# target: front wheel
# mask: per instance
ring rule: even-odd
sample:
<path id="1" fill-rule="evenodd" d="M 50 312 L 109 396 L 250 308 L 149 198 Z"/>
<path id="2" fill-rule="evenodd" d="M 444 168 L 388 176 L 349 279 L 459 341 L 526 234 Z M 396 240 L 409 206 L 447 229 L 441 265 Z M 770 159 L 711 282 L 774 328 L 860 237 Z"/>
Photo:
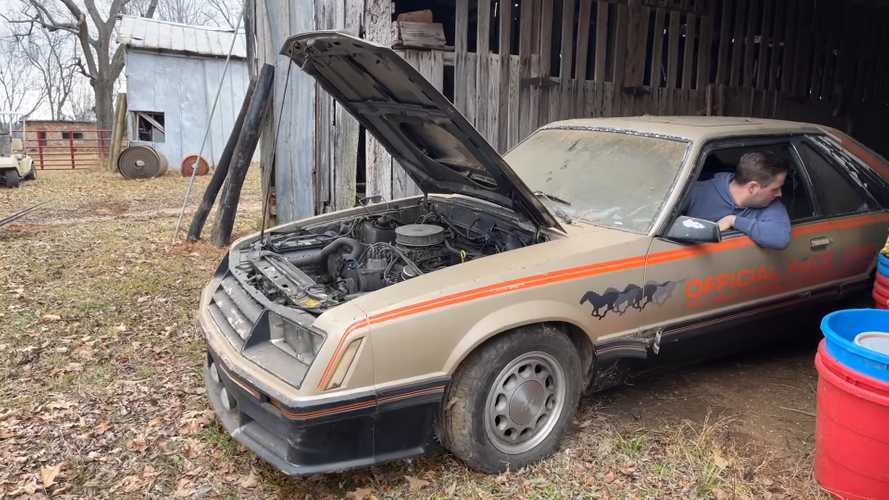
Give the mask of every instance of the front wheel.
<path id="1" fill-rule="evenodd" d="M 9 187 L 16 188 L 20 186 L 21 179 L 17 171 L 13 169 L 5 171 L 4 178 L 5 176 L 4 183 Z"/>
<path id="2" fill-rule="evenodd" d="M 576 410 L 580 393 L 581 361 L 577 349 L 568 337 L 559 330 L 543 326 L 525 327 L 493 339 L 471 354 L 458 370 L 447 392 L 441 419 L 441 436 L 444 445 L 472 468 L 489 473 L 497 473 L 509 469 L 514 470 L 536 462 L 555 452 Z"/>

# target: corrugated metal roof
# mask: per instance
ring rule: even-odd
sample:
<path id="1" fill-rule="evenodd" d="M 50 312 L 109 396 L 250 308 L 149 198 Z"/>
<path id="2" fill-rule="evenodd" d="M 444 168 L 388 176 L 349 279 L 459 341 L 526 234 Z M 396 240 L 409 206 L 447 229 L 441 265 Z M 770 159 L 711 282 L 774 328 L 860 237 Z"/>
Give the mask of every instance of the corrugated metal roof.
<path id="1" fill-rule="evenodd" d="M 226 57 L 232 42 L 233 30 L 218 28 L 188 25 L 132 16 L 122 16 L 117 41 L 131 48 L 153 51 L 220 57 Z M 246 43 L 243 31 L 237 33 L 237 40 L 232 51 L 232 58 L 246 59 Z"/>

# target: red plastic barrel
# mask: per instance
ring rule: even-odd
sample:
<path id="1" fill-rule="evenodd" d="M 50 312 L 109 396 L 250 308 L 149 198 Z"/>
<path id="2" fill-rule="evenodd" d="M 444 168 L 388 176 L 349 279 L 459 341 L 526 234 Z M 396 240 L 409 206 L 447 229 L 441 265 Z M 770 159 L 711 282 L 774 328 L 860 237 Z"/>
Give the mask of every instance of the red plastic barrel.
<path id="1" fill-rule="evenodd" d="M 889 384 L 856 372 L 840 364 L 828 353 L 822 340 L 814 361 L 819 374 L 817 395 L 816 446 L 816 479 L 826 490 L 843 499 L 889 499 Z"/>

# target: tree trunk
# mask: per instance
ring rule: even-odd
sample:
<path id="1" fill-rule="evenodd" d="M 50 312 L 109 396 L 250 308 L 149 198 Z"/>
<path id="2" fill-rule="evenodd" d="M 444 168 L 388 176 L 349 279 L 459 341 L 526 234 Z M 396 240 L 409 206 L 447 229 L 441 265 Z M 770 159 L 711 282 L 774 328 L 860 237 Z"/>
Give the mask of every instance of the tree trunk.
<path id="1" fill-rule="evenodd" d="M 243 127 L 244 120 L 256 86 L 256 80 L 251 80 L 234 125 L 221 156 L 220 160 L 206 189 L 201 203 L 193 217 L 187 237 L 187 241 L 195 241 L 199 239 L 207 218 L 228 172 L 232 157 Z"/>
<path id="2" fill-rule="evenodd" d="M 98 79 L 93 81 L 93 86 L 95 94 L 95 101 L 97 128 L 101 130 L 108 130 L 112 129 L 114 120 L 113 99 L 113 81 L 106 81 Z"/>
<path id="3" fill-rule="evenodd" d="M 92 83 L 95 93 L 95 103 L 97 135 L 99 152 L 103 156 L 109 153 L 110 131 L 113 127 L 114 121 L 113 92 L 113 81 L 107 81 L 96 79 Z"/>
<path id="4" fill-rule="evenodd" d="M 274 81 L 274 66 L 266 64 L 261 69 L 254 94 L 250 102 L 240 136 L 233 155 L 220 206 L 221 211 L 215 225 L 212 237 L 212 243 L 218 247 L 222 247 L 228 244 L 232 232 L 241 190 L 249 165 L 258 142 L 262 121 L 269 107 L 271 100 Z"/>

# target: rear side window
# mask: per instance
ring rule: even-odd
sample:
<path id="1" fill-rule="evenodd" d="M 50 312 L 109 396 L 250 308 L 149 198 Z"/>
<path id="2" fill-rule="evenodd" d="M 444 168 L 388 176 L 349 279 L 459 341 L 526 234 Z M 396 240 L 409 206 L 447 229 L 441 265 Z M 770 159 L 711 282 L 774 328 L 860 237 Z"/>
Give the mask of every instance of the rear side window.
<path id="1" fill-rule="evenodd" d="M 865 211 L 870 208 L 865 198 L 859 193 L 846 176 L 842 174 L 836 166 L 809 144 L 804 142 L 798 144 L 798 150 L 814 184 L 814 189 L 824 215 L 835 215 Z"/>
<path id="2" fill-rule="evenodd" d="M 818 136 L 811 139 L 830 152 L 834 158 L 848 171 L 853 174 L 854 178 L 861 187 L 867 190 L 874 199 L 883 207 L 889 207 L 889 186 L 874 168 L 886 168 L 883 164 L 877 163 L 883 161 L 875 153 L 869 152 L 856 142 L 850 139 L 845 143 L 853 147 L 848 150 L 836 142 L 835 139 L 823 136 Z M 854 149 L 869 159 L 871 163 L 862 163 L 866 160 L 857 158 L 849 152 Z"/>

